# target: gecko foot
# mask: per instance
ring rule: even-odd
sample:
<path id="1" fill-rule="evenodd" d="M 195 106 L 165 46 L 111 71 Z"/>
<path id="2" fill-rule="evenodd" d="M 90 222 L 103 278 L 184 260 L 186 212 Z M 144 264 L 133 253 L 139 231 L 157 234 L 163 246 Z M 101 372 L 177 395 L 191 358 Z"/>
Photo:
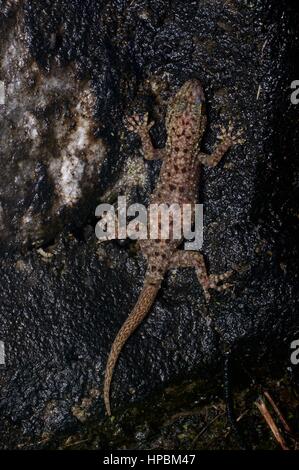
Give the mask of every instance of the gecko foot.
<path id="1" fill-rule="evenodd" d="M 233 287 L 233 284 L 224 282 L 227 279 L 232 275 L 234 271 L 230 270 L 221 274 L 214 274 L 207 276 L 205 282 L 201 281 L 202 286 L 203 288 L 206 301 L 208 303 L 210 299 L 210 296 L 209 289 L 213 289 L 220 292 L 230 288 Z"/>
<path id="2" fill-rule="evenodd" d="M 134 132 L 140 135 L 140 136 L 145 135 L 147 135 L 149 131 L 154 124 L 154 122 L 153 121 L 148 123 L 148 112 L 143 115 L 144 116 L 136 114 L 131 116 L 127 118 L 126 123 L 126 127 L 128 131 Z"/>
<path id="3" fill-rule="evenodd" d="M 223 126 L 220 126 L 220 132 L 216 138 L 222 142 L 220 143 L 224 143 L 231 146 L 233 145 L 242 144 L 246 141 L 243 137 L 244 132 L 242 128 L 236 131 L 234 131 L 234 127 L 232 121 L 230 121 L 227 128 Z"/>

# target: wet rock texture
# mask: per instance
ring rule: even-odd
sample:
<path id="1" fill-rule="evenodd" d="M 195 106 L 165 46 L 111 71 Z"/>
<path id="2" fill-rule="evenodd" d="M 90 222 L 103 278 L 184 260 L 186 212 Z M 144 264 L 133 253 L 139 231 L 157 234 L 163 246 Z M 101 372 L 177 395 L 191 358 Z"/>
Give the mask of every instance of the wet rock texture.
<path id="1" fill-rule="evenodd" d="M 140 164 L 138 139 L 124 131 L 123 119 L 128 113 L 149 111 L 156 124 L 151 133 L 155 146 L 165 144 L 164 118 L 167 100 L 185 80 L 195 77 L 201 80 L 207 96 L 209 127 L 203 146 L 204 150 L 211 151 L 217 132 L 217 125 L 232 121 L 244 130 L 246 143 L 232 150 L 218 168 L 205 170 L 199 194 L 205 209 L 204 252 L 212 272 L 221 272 L 235 265 L 241 266 L 232 279 L 233 288 L 225 293 L 214 294 L 207 309 L 193 271 L 173 271 L 166 279 L 149 317 L 129 341 L 118 364 L 112 387 L 112 406 L 116 409 L 143 398 L 164 384 L 201 373 L 211 380 L 211 372 L 219 367 L 222 345 L 258 364 L 273 349 L 286 353 L 296 330 L 298 227 L 298 164 L 294 153 L 298 145 L 298 111 L 290 102 L 290 82 L 297 78 L 293 60 L 298 47 L 296 2 L 232 1 L 209 1 L 123 0 L 74 2 L 34 0 L 30 2 L 0 1 L 0 78 L 5 84 L 5 105 L 0 105 L 1 144 L 0 209 L 1 276 L 0 339 L 5 344 L 6 362 L 0 371 L 1 447 L 29 446 L 61 431 L 73 430 L 90 418 L 103 419 L 102 382 L 106 358 L 115 334 L 133 306 L 142 283 L 145 265 L 133 242 L 97 245 L 94 234 L 94 210 L 100 199 L 110 202 L 119 194 L 125 194 L 134 202 L 147 202 L 159 168 L 159 163 Z"/>
<path id="2" fill-rule="evenodd" d="M 1 43 L 1 64 L 0 73 L 5 85 L 5 106 L 2 106 L 0 120 L 1 132 L 0 143 L 3 172 L 0 189 L 1 201 L 0 223 L 1 227 L 0 243 L 16 248 L 31 245 L 40 245 L 47 242 L 57 235 L 66 224 L 81 221 L 89 200 L 97 192 L 99 168 L 106 154 L 103 141 L 96 137 L 96 129 L 93 114 L 96 99 L 89 80 L 79 80 L 71 63 L 62 68 L 54 64 L 46 70 L 37 62 L 30 51 L 30 32 L 25 20 L 23 10 L 18 10 L 12 19 L 3 14 L 2 24 L 4 39 Z"/>

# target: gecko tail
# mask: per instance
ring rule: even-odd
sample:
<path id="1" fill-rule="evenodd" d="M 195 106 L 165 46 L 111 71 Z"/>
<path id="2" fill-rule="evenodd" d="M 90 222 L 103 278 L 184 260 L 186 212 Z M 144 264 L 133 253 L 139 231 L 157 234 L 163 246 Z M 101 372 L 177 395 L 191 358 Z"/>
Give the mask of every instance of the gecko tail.
<path id="1" fill-rule="evenodd" d="M 136 304 L 132 311 L 120 329 L 112 345 L 107 362 L 105 373 L 104 386 L 104 400 L 106 411 L 109 416 L 111 415 L 110 398 L 110 387 L 114 369 L 121 351 L 125 343 L 147 315 L 151 307 L 160 288 L 160 284 L 148 284 L 143 287 Z"/>

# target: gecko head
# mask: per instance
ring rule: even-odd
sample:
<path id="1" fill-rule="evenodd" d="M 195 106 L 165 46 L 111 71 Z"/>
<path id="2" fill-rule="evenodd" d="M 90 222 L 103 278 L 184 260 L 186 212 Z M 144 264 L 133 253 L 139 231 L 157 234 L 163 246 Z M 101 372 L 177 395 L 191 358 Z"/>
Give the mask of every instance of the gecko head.
<path id="1" fill-rule="evenodd" d="M 182 92 L 188 102 L 193 103 L 198 105 L 203 103 L 205 102 L 205 98 L 204 94 L 203 89 L 199 81 L 195 79 L 193 79 L 186 82 L 185 83 L 181 89 Z"/>
<path id="2" fill-rule="evenodd" d="M 205 97 L 202 86 L 198 80 L 194 79 L 192 80 L 186 81 L 181 90 L 182 98 L 185 102 L 185 111 L 189 112 L 194 119 L 198 118 L 199 120 L 205 113 Z"/>
<path id="3" fill-rule="evenodd" d="M 170 128 L 184 123 L 187 124 L 194 129 L 194 134 L 199 133 L 203 127 L 203 123 L 205 119 L 205 98 L 202 86 L 197 79 L 192 79 L 185 82 L 174 97 L 168 109 L 167 121 L 168 121 Z"/>

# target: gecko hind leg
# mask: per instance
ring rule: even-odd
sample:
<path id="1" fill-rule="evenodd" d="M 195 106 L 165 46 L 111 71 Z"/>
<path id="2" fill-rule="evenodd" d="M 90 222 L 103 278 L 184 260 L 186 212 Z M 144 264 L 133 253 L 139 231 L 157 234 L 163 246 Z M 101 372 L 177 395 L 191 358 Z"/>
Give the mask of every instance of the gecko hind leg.
<path id="1" fill-rule="evenodd" d="M 202 254 L 198 252 L 192 251 L 176 251 L 174 254 L 168 267 L 168 269 L 178 268 L 183 267 L 194 267 L 196 271 L 197 278 L 203 289 L 205 298 L 208 303 L 210 299 L 209 289 L 213 289 L 218 291 L 222 291 L 232 286 L 232 284 L 226 283 L 218 284 L 222 282 L 231 276 L 233 272 L 232 270 L 226 272 L 218 275 L 208 275 L 204 258 Z"/>

